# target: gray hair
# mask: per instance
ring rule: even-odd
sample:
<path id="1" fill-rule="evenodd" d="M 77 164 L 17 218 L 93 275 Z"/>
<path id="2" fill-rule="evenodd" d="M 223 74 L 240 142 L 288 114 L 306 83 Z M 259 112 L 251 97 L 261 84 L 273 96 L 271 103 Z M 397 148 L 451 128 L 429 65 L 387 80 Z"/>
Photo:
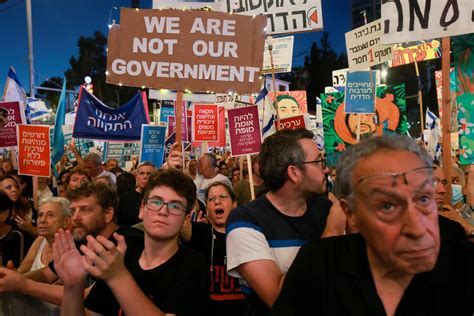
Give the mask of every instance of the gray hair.
<path id="1" fill-rule="evenodd" d="M 63 197 L 47 197 L 45 198 L 40 200 L 39 203 L 39 207 L 43 206 L 44 204 L 48 204 L 50 203 L 59 205 L 64 216 L 67 217 L 71 215 L 70 201 L 67 199 Z"/>
<path id="2" fill-rule="evenodd" d="M 352 197 L 353 187 L 352 178 L 354 169 L 357 163 L 362 159 L 372 155 L 379 151 L 384 150 L 404 151 L 413 153 L 424 162 L 427 167 L 431 167 L 433 163 L 431 158 L 427 151 L 419 145 L 411 138 L 405 135 L 395 134 L 391 134 L 387 135 L 369 137 L 364 139 L 359 143 L 348 148 L 337 162 L 336 167 L 337 181 L 336 195 L 340 198 L 346 198 L 351 204 L 353 196 Z"/>
<path id="3" fill-rule="evenodd" d="M 102 160 L 101 156 L 97 153 L 93 152 L 89 152 L 83 159 L 83 161 L 93 162 L 96 166 L 98 165 L 102 165 Z"/>

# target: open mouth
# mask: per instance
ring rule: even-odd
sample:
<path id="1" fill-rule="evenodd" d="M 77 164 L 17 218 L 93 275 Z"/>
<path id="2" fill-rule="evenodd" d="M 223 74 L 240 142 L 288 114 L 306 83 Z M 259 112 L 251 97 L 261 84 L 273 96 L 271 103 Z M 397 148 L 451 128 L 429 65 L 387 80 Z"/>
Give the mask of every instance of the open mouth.
<path id="1" fill-rule="evenodd" d="M 216 215 L 220 215 L 224 214 L 224 210 L 222 209 L 216 209 L 215 212 Z"/>

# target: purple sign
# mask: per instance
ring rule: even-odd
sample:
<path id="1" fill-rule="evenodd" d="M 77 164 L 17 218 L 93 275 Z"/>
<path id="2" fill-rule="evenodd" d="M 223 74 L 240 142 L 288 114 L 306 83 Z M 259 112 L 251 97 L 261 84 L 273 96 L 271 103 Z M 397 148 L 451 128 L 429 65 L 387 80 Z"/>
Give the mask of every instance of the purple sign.
<path id="1" fill-rule="evenodd" d="M 0 148 L 9 147 L 13 147 L 17 146 L 17 130 L 16 126 L 19 124 L 24 124 L 25 120 L 24 116 L 21 111 L 20 104 L 19 102 L 0 102 Z"/>
<path id="2" fill-rule="evenodd" d="M 257 106 L 251 106 L 240 108 L 227 110 L 230 138 L 231 156 L 238 156 L 259 153 L 261 144 L 261 136 L 259 123 L 258 108 Z"/>
<path id="3" fill-rule="evenodd" d="M 187 120 L 183 120 L 182 127 L 182 135 L 181 140 L 187 142 L 191 139 L 191 129 L 188 127 L 191 126 L 192 121 L 192 117 L 187 117 Z M 175 116 L 171 115 L 167 117 L 168 122 L 167 131 L 168 138 L 169 136 L 176 131 Z"/>

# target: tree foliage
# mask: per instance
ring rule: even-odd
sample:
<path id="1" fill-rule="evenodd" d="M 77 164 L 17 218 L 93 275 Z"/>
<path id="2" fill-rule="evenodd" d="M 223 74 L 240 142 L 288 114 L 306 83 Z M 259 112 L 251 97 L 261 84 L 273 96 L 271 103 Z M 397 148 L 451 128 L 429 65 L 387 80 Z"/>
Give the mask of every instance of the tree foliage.
<path id="1" fill-rule="evenodd" d="M 42 99 L 46 104 L 50 106 L 55 110 L 58 104 L 60 95 L 60 92 L 37 89 L 37 98 Z M 59 77 L 52 77 L 41 83 L 40 87 L 59 89 L 61 89 L 63 84 L 63 79 Z"/>

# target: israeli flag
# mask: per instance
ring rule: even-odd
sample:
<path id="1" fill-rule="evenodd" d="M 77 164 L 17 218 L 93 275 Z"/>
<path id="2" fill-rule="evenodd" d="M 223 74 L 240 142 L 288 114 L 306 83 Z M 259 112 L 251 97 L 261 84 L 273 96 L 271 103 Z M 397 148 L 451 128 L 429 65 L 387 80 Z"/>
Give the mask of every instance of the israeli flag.
<path id="1" fill-rule="evenodd" d="M 10 67 L 5 85 L 4 92 L 3 100 L 7 102 L 12 102 L 17 101 L 22 102 L 25 107 L 27 99 L 25 91 L 21 84 L 13 67 Z"/>
<path id="2" fill-rule="evenodd" d="M 276 119 L 276 112 L 268 96 L 268 92 L 266 88 L 263 88 L 260 92 L 255 101 L 255 103 L 258 107 L 259 111 L 259 116 L 262 129 L 262 140 L 276 132 L 276 129 L 274 123 Z"/>

